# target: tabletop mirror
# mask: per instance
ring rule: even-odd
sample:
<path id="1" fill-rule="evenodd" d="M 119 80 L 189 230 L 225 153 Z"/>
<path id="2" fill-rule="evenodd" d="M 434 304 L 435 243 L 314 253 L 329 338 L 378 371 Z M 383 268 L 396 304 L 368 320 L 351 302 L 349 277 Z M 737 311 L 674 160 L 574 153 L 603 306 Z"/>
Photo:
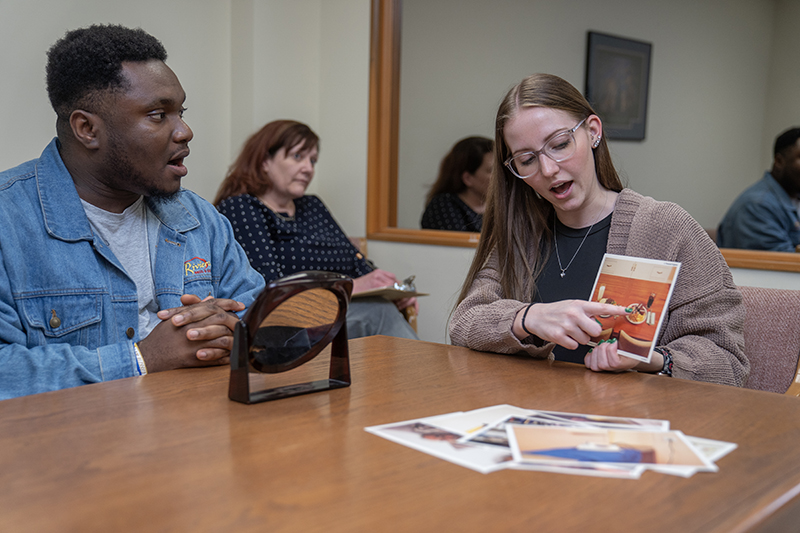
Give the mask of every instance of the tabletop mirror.
<path id="1" fill-rule="evenodd" d="M 341 274 L 310 271 L 295 274 L 270 282 L 236 326 L 230 364 L 231 368 L 229 395 L 231 400 L 249 404 L 350 386 L 350 375 L 346 323 L 345 319 L 352 289 L 352 279 Z M 329 377 L 326 379 L 251 391 L 250 373 L 276 374 L 291 370 L 314 359 L 328 344 L 331 344 Z"/>

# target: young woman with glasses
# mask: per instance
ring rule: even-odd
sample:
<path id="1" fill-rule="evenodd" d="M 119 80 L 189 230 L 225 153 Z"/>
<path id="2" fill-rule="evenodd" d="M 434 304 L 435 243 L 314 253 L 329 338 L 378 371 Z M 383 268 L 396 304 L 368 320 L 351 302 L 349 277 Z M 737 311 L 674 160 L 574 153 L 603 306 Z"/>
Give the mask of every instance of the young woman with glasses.
<path id="1" fill-rule="evenodd" d="M 618 372 L 632 369 L 703 381 L 743 386 L 750 366 L 743 352 L 744 305 L 722 255 L 702 227 L 677 205 L 654 200 L 623 187 L 610 156 L 601 121 L 583 95 L 563 79 L 543 73 L 527 77 L 509 91 L 497 111 L 494 173 L 478 248 L 450 322 L 451 342 L 477 350 L 531 355 L 584 364 L 592 370 Z M 589 338 L 600 336 L 602 328 L 595 315 L 626 315 L 625 307 L 588 301 L 604 253 L 682 262 L 679 274 L 650 364 L 619 355 L 614 340 L 589 348 Z"/>

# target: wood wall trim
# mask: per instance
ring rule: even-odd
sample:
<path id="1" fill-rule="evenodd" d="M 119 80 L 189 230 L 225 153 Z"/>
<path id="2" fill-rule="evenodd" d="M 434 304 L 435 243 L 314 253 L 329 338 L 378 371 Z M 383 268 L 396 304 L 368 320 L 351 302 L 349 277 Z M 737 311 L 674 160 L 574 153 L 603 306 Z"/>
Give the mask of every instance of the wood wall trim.
<path id="1" fill-rule="evenodd" d="M 762 251 L 722 248 L 720 249 L 730 268 L 736 268 L 779 271 L 800 273 L 800 254 L 783 252 Z"/>
<path id="2" fill-rule="evenodd" d="M 397 170 L 399 91 L 400 20 L 399 13 L 402 3 L 398 0 L 372 0 L 372 23 L 371 38 L 368 137 L 367 222 L 367 237 L 377 239 L 378 232 L 397 225 Z"/>

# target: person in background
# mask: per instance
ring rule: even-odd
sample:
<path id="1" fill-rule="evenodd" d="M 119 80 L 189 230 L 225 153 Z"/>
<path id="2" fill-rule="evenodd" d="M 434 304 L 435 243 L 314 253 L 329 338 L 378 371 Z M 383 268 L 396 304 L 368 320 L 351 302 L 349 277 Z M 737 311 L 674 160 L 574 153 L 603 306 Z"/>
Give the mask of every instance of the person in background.
<path id="1" fill-rule="evenodd" d="M 426 199 L 426 208 L 422 216 L 421 225 L 422 229 L 480 232 L 482 227 L 482 218 L 493 167 L 493 140 L 484 137 L 474 136 L 459 140 L 441 162 L 439 174 Z"/>
<path id="2" fill-rule="evenodd" d="M 679 206 L 640 195 L 622 185 L 610 157 L 601 120 L 580 92 L 560 77 L 535 73 L 514 86 L 502 101 L 496 116 L 495 171 L 479 244 L 449 325 L 452 343 L 474 349 L 503 353 L 522 353 L 582 364 L 594 371 L 619 371 L 634 370 L 738 386 L 745 385 L 750 365 L 743 351 L 744 305 L 724 259 L 705 231 Z M 625 307 L 587 301 L 605 252 L 682 263 L 656 347 L 648 364 L 619 354 L 614 339 L 589 350 L 589 339 L 601 335 L 601 326 L 595 315 L 627 315 Z"/>
<path id="3" fill-rule="evenodd" d="M 394 285 L 398 281 L 394 274 L 374 267 L 349 240 L 320 199 L 305 193 L 314 175 L 319 153 L 319 138 L 307 125 L 291 120 L 279 120 L 268 123 L 248 139 L 218 190 L 214 203 L 222 214 L 230 220 L 236 238 L 244 249 L 251 264 L 267 282 L 299 271 L 318 270 L 341 273 L 354 279 L 353 296 L 368 290 Z M 391 303 L 380 297 L 365 297 L 352 300 L 347 312 L 347 327 L 349 339 L 378 334 L 417 339 L 416 334 L 399 310 L 409 306 L 418 307 L 415 297 Z"/>
<path id="4" fill-rule="evenodd" d="M 250 267 L 227 222 L 207 201 L 180 187 L 193 133 L 183 118 L 185 94 L 174 72 L 165 63 L 167 53 L 159 41 L 142 30 L 113 25 L 97 25 L 69 32 L 48 51 L 47 91 L 56 115 L 57 137 L 48 144 L 39 158 L 0 173 L 0 352 L 0 395 L 2 399 L 183 367 L 224 364 L 228 361 L 237 317 L 264 288 L 264 280 Z"/>
<path id="5" fill-rule="evenodd" d="M 735 200 L 728 210 L 717 230 L 717 244 L 721 247 L 790 252 L 800 251 L 800 217 L 798 213 L 800 209 L 800 128 L 791 128 L 778 136 L 774 144 L 772 170 L 766 172 L 761 180 L 748 188 Z"/>

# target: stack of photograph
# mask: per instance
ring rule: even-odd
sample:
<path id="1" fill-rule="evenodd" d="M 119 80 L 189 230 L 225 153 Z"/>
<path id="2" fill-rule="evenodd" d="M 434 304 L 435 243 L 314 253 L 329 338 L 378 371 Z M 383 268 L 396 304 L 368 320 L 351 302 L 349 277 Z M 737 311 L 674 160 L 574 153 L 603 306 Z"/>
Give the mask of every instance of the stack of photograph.
<path id="1" fill-rule="evenodd" d="M 460 412 L 364 428 L 370 433 L 482 473 L 487 473 L 506 468 L 584 475 L 637 479 L 646 470 L 689 478 L 697 472 L 717 472 L 715 462 L 736 448 L 736 444 L 684 435 L 681 431 L 670 429 L 669 421 L 524 409 L 509 405 L 498 405 L 466 412 Z"/>

